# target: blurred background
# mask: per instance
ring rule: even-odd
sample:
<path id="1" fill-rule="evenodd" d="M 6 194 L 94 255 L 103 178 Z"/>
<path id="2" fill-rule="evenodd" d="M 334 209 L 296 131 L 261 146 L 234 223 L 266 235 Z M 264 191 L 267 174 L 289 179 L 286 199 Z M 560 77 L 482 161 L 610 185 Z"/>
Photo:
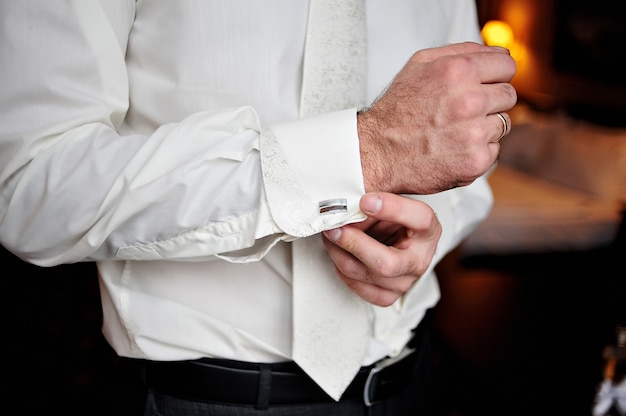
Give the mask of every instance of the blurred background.
<path id="1" fill-rule="evenodd" d="M 620 63 L 626 58 L 626 2 L 622 0 L 477 0 L 484 42 L 509 48 L 519 67 L 513 82 L 518 92 L 519 103 L 511 112 L 514 130 L 502 140 L 499 163 L 489 178 L 494 194 L 494 207 L 488 219 L 438 268 L 443 298 L 436 311 L 440 358 L 438 396 L 441 415 L 589 415 L 605 367 L 604 348 L 616 343 L 617 328 L 626 324 L 626 251 L 624 210 L 626 202 L 626 75 Z"/>
<path id="2" fill-rule="evenodd" d="M 514 81 L 520 102 L 512 112 L 513 132 L 501 141 L 502 150 L 499 164 L 490 177 L 495 199 L 494 209 L 486 222 L 438 267 L 443 297 L 435 312 L 436 342 L 436 382 L 432 397 L 436 405 L 433 414 L 445 416 L 482 415 L 590 415 L 595 392 L 603 376 L 605 346 L 615 344 L 616 328 L 626 323 L 626 252 L 624 210 L 626 199 L 626 80 L 621 64 L 626 57 L 626 0 L 476 0 L 486 43 L 508 46 L 519 65 Z M 100 334 L 101 313 L 97 278 L 94 264 L 74 264 L 45 269 L 25 264 L 0 248 L 0 262 L 4 271 L 5 344 L 7 356 L 3 389 L 8 397 L 23 402 L 23 415 L 56 411 L 66 414 L 140 415 L 143 395 L 137 366 L 115 356 Z"/>

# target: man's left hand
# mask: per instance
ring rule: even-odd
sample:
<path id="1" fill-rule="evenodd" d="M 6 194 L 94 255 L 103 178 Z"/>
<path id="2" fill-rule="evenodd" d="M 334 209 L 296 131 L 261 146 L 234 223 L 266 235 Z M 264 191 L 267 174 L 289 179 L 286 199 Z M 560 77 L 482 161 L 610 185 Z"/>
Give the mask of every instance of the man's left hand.
<path id="1" fill-rule="evenodd" d="M 369 217 L 364 221 L 324 232 L 324 244 L 335 266 L 337 275 L 351 290 L 367 301 L 378 306 L 389 306 L 407 291 L 427 270 L 433 258 L 441 233 L 441 226 L 432 208 L 423 202 L 390 193 L 377 192 L 364 195 L 361 199 L 360 208 Z"/>

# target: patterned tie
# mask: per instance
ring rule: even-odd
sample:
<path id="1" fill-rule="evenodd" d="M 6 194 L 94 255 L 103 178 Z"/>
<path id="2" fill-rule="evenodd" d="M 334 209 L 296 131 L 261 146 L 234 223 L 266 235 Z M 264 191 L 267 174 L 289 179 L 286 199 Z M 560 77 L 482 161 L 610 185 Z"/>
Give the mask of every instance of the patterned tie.
<path id="1" fill-rule="evenodd" d="M 366 352 L 370 333 L 367 304 L 346 287 L 335 274 L 334 267 L 322 245 L 321 234 L 293 241 L 293 303 L 294 325 L 293 358 L 333 399 L 338 400 L 361 366 Z M 361 108 L 365 104 L 367 59 L 366 52 L 365 8 L 364 0 L 311 0 L 306 39 L 300 116 L 305 117 L 331 111 L 356 107 Z"/>
<path id="2" fill-rule="evenodd" d="M 334 110 L 340 110 L 355 107 L 360 108 L 365 106 L 367 62 L 367 36 L 364 0 L 310 0 L 309 13 L 303 71 L 303 79 L 300 115 L 304 117 L 311 116 Z"/>

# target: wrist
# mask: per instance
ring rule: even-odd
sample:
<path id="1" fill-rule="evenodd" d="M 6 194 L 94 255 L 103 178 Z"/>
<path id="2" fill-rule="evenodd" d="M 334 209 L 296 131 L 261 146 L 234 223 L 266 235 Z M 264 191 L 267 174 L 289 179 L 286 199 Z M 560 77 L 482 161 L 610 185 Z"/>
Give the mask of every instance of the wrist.
<path id="1" fill-rule="evenodd" d="M 359 144 L 364 186 L 366 192 L 383 191 L 392 192 L 390 172 L 387 161 L 391 159 L 385 156 L 390 152 L 382 143 L 380 134 L 381 128 L 374 114 L 369 110 L 366 110 L 357 112 L 357 131 L 359 139 Z"/>

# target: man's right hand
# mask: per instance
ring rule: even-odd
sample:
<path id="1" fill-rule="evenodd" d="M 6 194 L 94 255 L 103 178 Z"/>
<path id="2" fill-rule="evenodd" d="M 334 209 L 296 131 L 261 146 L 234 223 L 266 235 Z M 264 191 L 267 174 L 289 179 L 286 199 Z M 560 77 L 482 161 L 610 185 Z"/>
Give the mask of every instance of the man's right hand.
<path id="1" fill-rule="evenodd" d="M 363 172 L 366 192 L 379 191 L 410 194 L 430 194 L 469 184 L 488 171 L 498 158 L 499 142 L 503 132 L 503 122 L 496 113 L 502 112 L 510 127 L 510 117 L 505 112 L 515 105 L 517 98 L 516 92 L 510 82 L 516 71 L 516 63 L 506 49 L 467 42 L 417 51 L 392 82 L 384 94 L 369 108 L 358 115 L 358 128 Z"/>

